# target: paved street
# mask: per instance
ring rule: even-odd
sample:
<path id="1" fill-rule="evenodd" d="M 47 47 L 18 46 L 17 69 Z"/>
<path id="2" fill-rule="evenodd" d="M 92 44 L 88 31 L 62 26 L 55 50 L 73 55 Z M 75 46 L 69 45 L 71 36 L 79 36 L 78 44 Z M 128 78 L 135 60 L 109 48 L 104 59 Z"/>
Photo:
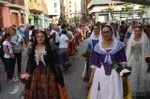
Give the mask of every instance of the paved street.
<path id="1" fill-rule="evenodd" d="M 85 50 L 85 46 L 86 46 L 85 42 L 82 42 L 79 47 L 78 50 L 77 54 L 75 55 L 74 60 L 71 56 L 71 62 L 73 65 L 74 66 L 70 67 L 68 71 L 64 73 L 65 80 L 66 86 L 69 92 L 69 95 L 70 99 L 86 99 L 87 95 L 87 89 L 85 83 L 83 81 L 81 75 L 82 77 L 82 73 L 84 66 L 84 60 L 81 55 L 82 55 L 82 54 Z M 0 64 L 0 72 L 1 70 L 0 76 L 0 80 L 2 87 L 2 91 L 0 93 L 0 99 L 23 99 L 23 95 L 22 97 L 16 96 L 12 94 L 10 94 L 10 93 L 14 88 L 16 84 L 17 83 L 8 83 L 6 80 L 6 74 L 4 70 L 4 68 L 2 64 Z M 27 58 L 25 50 L 23 53 L 23 57 L 22 62 L 23 60 L 22 66 L 23 64 L 22 68 L 24 72 L 26 65 Z M 17 69 L 16 67 L 15 74 L 16 76 L 17 70 Z"/>

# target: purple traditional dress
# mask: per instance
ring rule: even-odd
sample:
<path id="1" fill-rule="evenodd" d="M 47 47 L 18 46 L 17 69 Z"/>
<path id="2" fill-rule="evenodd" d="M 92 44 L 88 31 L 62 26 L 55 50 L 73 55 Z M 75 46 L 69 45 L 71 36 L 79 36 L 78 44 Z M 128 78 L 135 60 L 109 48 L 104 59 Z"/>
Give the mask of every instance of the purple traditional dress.
<path id="1" fill-rule="evenodd" d="M 114 44 L 113 48 L 104 49 L 102 46 L 102 43 L 98 43 L 95 47 L 94 49 L 93 60 L 93 64 L 92 68 L 96 68 L 93 80 L 91 94 L 91 99 L 123 99 L 123 89 L 122 78 L 116 70 L 116 66 L 122 66 L 121 64 L 125 63 L 126 61 L 126 57 L 125 53 L 124 44 L 121 42 L 117 40 L 114 40 Z"/>

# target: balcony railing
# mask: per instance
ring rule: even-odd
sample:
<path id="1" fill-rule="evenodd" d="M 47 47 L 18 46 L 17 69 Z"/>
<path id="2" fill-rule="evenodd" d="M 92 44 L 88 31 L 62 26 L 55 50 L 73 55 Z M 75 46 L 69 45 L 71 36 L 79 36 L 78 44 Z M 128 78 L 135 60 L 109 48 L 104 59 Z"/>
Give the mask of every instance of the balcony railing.
<path id="1" fill-rule="evenodd" d="M 20 6 L 24 6 L 24 0 L 0 0 L 6 2 L 13 4 L 20 5 Z"/>
<path id="2" fill-rule="evenodd" d="M 9 2 L 13 4 L 17 4 L 23 6 L 24 6 L 24 0 L 8 0 L 12 2 Z"/>

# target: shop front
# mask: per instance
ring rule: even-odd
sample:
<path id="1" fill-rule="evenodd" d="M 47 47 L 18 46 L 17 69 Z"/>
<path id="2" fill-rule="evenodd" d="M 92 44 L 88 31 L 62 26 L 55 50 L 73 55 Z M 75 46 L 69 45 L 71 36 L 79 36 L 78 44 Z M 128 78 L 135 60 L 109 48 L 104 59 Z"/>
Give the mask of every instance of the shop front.
<path id="1" fill-rule="evenodd" d="M 41 25 L 42 21 L 41 17 L 42 17 L 43 8 L 42 3 L 30 2 L 29 3 L 29 10 L 28 17 L 28 21 L 30 25 L 35 25 L 35 27 L 39 27 L 37 26 Z"/>

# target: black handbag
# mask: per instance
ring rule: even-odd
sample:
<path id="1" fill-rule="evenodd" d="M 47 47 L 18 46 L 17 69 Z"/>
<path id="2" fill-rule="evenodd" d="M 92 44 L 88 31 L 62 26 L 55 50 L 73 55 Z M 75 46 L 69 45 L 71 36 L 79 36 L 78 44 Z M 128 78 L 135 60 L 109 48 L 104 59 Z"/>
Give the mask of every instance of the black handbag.
<path id="1" fill-rule="evenodd" d="M 129 76 L 131 73 L 132 67 L 128 66 L 122 67 L 123 66 L 118 66 L 116 69 L 117 72 L 122 76 Z"/>

